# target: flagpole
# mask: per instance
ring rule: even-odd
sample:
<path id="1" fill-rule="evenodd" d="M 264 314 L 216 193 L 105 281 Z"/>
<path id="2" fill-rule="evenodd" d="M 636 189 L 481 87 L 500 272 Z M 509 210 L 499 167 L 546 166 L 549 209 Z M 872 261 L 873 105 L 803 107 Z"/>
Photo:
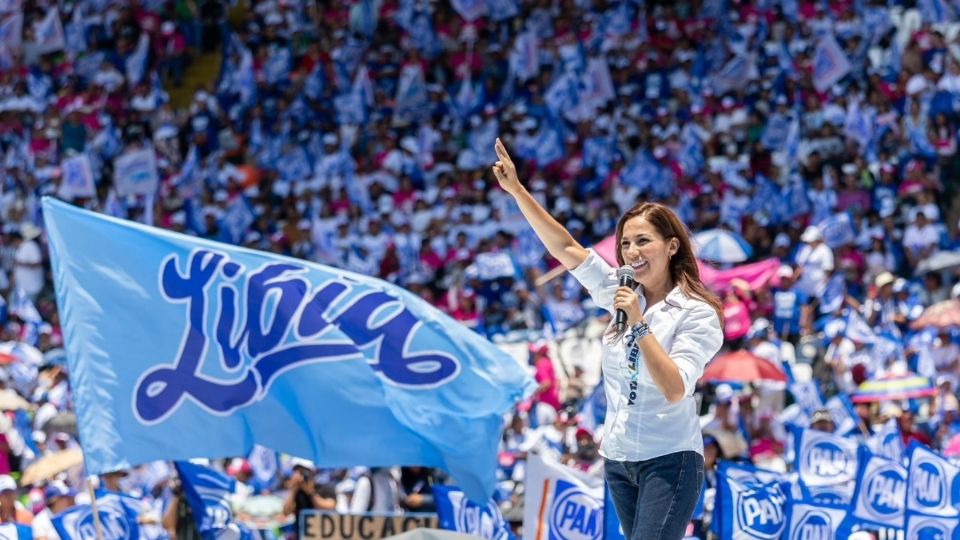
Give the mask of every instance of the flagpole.
<path id="1" fill-rule="evenodd" d="M 95 492 L 92 480 L 88 477 L 88 489 L 91 500 L 91 505 L 93 516 L 93 520 L 95 528 L 96 540 L 103 540 L 102 530 L 100 521 Z"/>

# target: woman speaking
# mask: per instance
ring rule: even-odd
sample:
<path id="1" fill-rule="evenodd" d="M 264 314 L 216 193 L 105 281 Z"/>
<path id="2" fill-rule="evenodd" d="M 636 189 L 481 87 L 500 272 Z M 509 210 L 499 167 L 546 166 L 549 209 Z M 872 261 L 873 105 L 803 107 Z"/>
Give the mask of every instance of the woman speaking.
<path id="1" fill-rule="evenodd" d="M 608 407 L 600 452 L 605 460 L 605 475 L 625 537 L 632 540 L 682 539 L 703 485 L 703 443 L 693 392 L 707 362 L 718 352 L 723 340 L 721 303 L 703 286 L 686 228 L 671 209 L 656 203 L 640 203 L 622 215 L 616 227 L 617 261 L 630 269 L 613 269 L 591 249 L 583 248 L 527 191 L 517 177 L 516 168 L 500 139 L 495 144 L 498 160 L 492 169 L 501 187 L 515 199 L 520 210 L 548 251 L 586 288 L 597 305 L 613 313 L 623 311 L 627 324 L 612 324 L 604 338 L 601 364 Z M 628 274 L 632 268 L 636 285 L 621 287 L 619 275 Z"/>

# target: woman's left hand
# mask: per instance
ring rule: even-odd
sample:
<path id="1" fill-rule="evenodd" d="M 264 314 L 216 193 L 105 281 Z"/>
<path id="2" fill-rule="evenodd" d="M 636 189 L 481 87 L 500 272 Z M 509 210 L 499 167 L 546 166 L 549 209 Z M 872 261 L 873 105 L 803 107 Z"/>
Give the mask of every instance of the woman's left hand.
<path id="1" fill-rule="evenodd" d="M 627 315 L 627 322 L 629 327 L 642 321 L 643 317 L 639 296 L 633 289 L 624 286 L 617 289 L 614 298 L 613 306 L 615 310 L 620 309 L 624 310 Z"/>

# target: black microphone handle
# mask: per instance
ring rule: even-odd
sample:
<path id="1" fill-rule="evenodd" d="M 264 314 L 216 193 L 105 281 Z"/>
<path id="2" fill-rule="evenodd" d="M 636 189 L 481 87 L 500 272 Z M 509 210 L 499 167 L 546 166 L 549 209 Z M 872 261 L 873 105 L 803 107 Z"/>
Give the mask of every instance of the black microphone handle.
<path id="1" fill-rule="evenodd" d="M 627 313 L 622 309 L 617 309 L 615 315 L 615 322 L 617 333 L 623 334 L 626 330 L 627 320 Z M 635 286 L 635 281 L 628 276 L 621 276 L 619 280 L 619 286 L 624 287 L 624 286 L 632 288 Z"/>

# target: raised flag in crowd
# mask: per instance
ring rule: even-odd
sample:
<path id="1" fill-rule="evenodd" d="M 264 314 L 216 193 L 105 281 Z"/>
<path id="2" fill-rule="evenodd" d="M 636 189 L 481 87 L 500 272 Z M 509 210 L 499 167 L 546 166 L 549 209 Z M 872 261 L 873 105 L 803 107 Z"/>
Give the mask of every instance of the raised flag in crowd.
<path id="1" fill-rule="evenodd" d="M 438 522 L 441 529 L 449 530 L 480 537 L 489 540 L 512 540 L 514 536 L 509 525 L 505 520 L 496 503 L 492 500 L 484 504 L 480 504 L 467 498 L 463 492 L 457 488 L 448 486 L 435 486 L 432 491 L 437 509 Z"/>
<path id="2" fill-rule="evenodd" d="M 602 538 L 604 534 L 604 483 L 602 479 L 590 476 L 569 467 L 532 455 L 527 460 L 524 500 L 523 531 L 523 540 L 544 540 L 560 538 Z"/>
<path id="3" fill-rule="evenodd" d="M 235 522 L 230 498 L 236 491 L 236 479 L 205 466 L 185 461 L 177 461 L 175 465 L 184 495 L 189 505 L 198 531 L 203 538 L 213 540 L 221 536 L 226 531 L 233 531 L 238 539 L 253 539 L 252 535 L 246 527 Z"/>
<path id="4" fill-rule="evenodd" d="M 243 249 L 121 221 L 45 198 L 43 207 L 64 328 L 78 421 L 88 471 L 93 474 L 154 460 L 245 454 L 251 442 L 262 442 L 279 451 L 305 457 L 329 467 L 406 463 L 448 470 L 471 499 L 486 500 L 494 491 L 497 447 L 503 413 L 535 385 L 518 363 L 494 345 L 409 292 L 380 280 L 299 260 Z"/>

